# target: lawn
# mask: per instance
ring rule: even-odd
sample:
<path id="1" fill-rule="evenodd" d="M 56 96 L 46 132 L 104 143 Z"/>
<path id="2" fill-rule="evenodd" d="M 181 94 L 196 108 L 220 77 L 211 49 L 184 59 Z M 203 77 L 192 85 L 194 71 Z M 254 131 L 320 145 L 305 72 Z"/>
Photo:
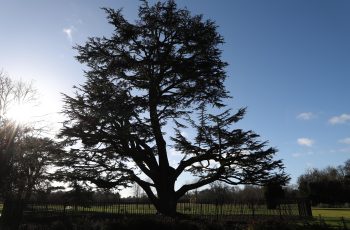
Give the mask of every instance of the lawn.
<path id="1" fill-rule="evenodd" d="M 342 226 L 344 225 L 344 221 L 348 228 L 350 228 L 350 208 L 313 208 L 312 210 L 314 218 L 318 221 L 323 221 L 327 224 L 334 226 Z"/>

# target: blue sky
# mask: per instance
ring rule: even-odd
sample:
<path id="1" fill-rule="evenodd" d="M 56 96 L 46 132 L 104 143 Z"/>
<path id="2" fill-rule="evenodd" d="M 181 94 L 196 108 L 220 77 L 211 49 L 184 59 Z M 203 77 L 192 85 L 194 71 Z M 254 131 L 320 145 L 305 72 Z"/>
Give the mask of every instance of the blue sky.
<path id="1" fill-rule="evenodd" d="M 329 165 L 340 165 L 350 157 L 350 1 L 298 0 L 283 1 L 275 0 L 223 0 L 219 1 L 205 0 L 177 0 L 179 7 L 186 6 L 194 14 L 201 14 L 217 23 L 219 32 L 224 36 L 225 43 L 222 47 L 224 60 L 229 63 L 227 71 L 229 77 L 225 83 L 233 98 L 227 104 L 234 109 L 248 106 L 248 114 L 236 127 L 255 130 L 265 140 L 269 140 L 270 145 L 280 149 L 277 158 L 284 159 L 286 170 L 292 177 L 292 182 L 309 167 L 323 168 Z M 136 19 L 139 0 L 59 0 L 33 0 L 29 1 L 11 0 L 0 0 L 0 67 L 12 77 L 26 81 L 33 81 L 41 96 L 42 106 L 40 111 L 48 115 L 51 122 L 57 127 L 57 122 L 60 118 L 56 113 L 62 108 L 61 93 L 72 93 L 72 86 L 83 83 L 83 66 L 74 59 L 77 52 L 71 48 L 76 44 L 82 44 L 91 36 L 109 36 L 113 28 L 106 23 L 105 14 L 99 7 L 124 8 L 124 15 L 131 21 Z M 177 160 L 176 156 L 172 156 L 172 160 Z"/>

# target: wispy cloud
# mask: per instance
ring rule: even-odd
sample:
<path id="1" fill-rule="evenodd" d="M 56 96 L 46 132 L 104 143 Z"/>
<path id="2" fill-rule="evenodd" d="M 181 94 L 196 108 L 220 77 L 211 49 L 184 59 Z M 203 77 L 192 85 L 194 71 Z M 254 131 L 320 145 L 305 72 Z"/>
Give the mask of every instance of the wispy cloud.
<path id="1" fill-rule="evenodd" d="M 340 114 L 342 115 L 332 117 L 329 119 L 329 123 L 334 124 L 339 124 L 350 123 L 350 114 Z"/>
<path id="2" fill-rule="evenodd" d="M 350 145 L 350 137 L 348 137 L 343 139 L 342 139 L 338 141 L 339 143 L 346 144 Z"/>
<path id="3" fill-rule="evenodd" d="M 314 118 L 316 116 L 311 112 L 304 112 L 302 113 L 301 113 L 297 115 L 297 119 L 302 120 L 310 120 Z"/>
<path id="4" fill-rule="evenodd" d="M 75 31 L 75 27 L 73 26 L 69 26 L 71 27 L 63 28 L 62 32 L 63 30 L 63 32 L 69 40 L 71 43 L 73 38 L 72 36 L 74 31 Z"/>
<path id="5" fill-rule="evenodd" d="M 292 156 L 296 158 L 301 156 L 303 154 L 299 153 L 293 153 Z"/>
<path id="6" fill-rule="evenodd" d="M 314 140 L 307 138 L 298 138 L 297 141 L 298 144 L 302 146 L 312 147 L 314 143 Z"/>
<path id="7" fill-rule="evenodd" d="M 338 151 L 342 153 L 347 153 L 348 154 L 349 153 L 350 155 L 350 148 L 343 148 Z"/>
<path id="8" fill-rule="evenodd" d="M 327 152 L 331 154 L 336 154 L 341 153 L 341 154 L 345 153 L 347 154 L 349 153 L 350 155 L 350 147 L 344 147 L 346 148 L 332 149 Z"/>
<path id="9" fill-rule="evenodd" d="M 296 158 L 300 157 L 304 157 L 309 155 L 313 155 L 315 153 L 312 151 L 308 151 L 306 152 L 298 152 L 292 153 L 292 157 Z"/>

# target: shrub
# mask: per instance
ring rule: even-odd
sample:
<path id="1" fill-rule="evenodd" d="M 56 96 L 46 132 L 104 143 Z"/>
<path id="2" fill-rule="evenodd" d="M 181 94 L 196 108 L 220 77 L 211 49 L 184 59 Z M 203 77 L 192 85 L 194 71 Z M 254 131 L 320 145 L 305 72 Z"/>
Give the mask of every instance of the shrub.
<path id="1" fill-rule="evenodd" d="M 271 220 L 273 221 L 269 220 L 268 221 L 252 222 L 248 223 L 247 230 L 329 230 L 334 229 L 324 223 L 320 223 L 306 222 L 303 224 L 293 223 L 281 221 Z"/>

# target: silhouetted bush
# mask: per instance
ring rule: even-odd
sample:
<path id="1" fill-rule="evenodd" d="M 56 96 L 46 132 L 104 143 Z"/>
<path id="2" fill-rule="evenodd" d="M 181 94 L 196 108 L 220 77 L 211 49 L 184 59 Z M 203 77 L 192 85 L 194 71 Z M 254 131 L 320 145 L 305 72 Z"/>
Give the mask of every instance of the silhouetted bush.
<path id="1" fill-rule="evenodd" d="M 253 221 L 249 223 L 246 229 L 249 230 L 329 230 L 334 229 L 334 228 L 324 223 L 306 222 L 303 225 L 302 223 L 288 222 L 276 220 L 269 220 L 265 221 Z M 343 228 L 338 228 L 341 229 Z"/>
<path id="2" fill-rule="evenodd" d="M 57 220 L 45 225 L 26 224 L 21 226 L 20 230 L 138 230 L 142 229 L 161 230 L 328 230 L 335 229 L 323 222 L 317 222 L 309 221 L 302 223 L 270 219 L 268 220 L 253 220 L 247 223 L 243 222 L 225 221 L 214 221 L 214 222 L 197 219 L 183 219 L 177 220 L 164 217 L 121 217 L 117 219 L 110 219 L 78 218 L 61 220 Z M 337 229 L 346 229 L 340 227 Z"/>
<path id="3" fill-rule="evenodd" d="M 57 220 L 50 223 L 44 224 L 25 224 L 21 226 L 20 230 L 138 230 L 142 229 L 163 230 L 219 230 L 239 230 L 245 228 L 238 228 L 233 225 L 225 225 L 221 223 L 202 221 L 204 220 L 187 220 L 183 219 L 179 220 L 163 217 L 121 217 L 117 219 L 99 219 L 77 218 L 73 219 Z"/>

